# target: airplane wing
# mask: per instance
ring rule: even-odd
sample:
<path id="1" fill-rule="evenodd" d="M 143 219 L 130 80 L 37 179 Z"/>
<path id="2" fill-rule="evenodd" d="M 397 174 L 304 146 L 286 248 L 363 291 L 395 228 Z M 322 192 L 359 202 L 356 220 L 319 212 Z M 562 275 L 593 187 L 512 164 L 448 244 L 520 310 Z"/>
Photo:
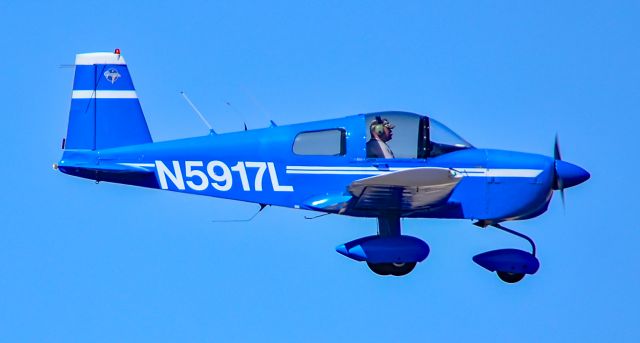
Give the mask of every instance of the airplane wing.
<path id="1" fill-rule="evenodd" d="M 310 199 L 304 204 L 311 209 L 343 213 L 353 211 L 374 211 L 378 210 L 393 211 L 412 211 L 438 205 L 441 201 L 445 200 L 461 179 L 460 175 L 448 168 L 439 168 L 423 167 L 392 172 L 354 181 L 348 187 L 349 194 L 327 195 Z"/>

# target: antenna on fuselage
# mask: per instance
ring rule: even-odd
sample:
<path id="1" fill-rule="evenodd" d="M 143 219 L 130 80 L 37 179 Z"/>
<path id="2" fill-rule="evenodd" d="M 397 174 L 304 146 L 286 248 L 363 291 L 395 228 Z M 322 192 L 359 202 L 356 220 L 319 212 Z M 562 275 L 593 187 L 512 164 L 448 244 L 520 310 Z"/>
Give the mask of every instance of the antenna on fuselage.
<path id="1" fill-rule="evenodd" d="M 210 134 L 216 134 L 216 133 L 210 124 L 203 115 L 197 108 L 190 100 L 186 94 L 185 92 L 181 91 L 180 93 L 191 107 L 205 124 L 208 127 Z"/>
<path id="2" fill-rule="evenodd" d="M 263 203 L 259 203 L 260 207 L 258 211 L 254 213 L 251 217 L 244 219 L 233 219 L 217 220 L 213 220 L 210 222 L 219 223 L 223 223 L 244 222 L 249 222 L 251 221 L 269 205 Z"/>
<path id="3" fill-rule="evenodd" d="M 226 105 L 230 108 L 237 114 L 243 118 L 244 130 L 245 131 L 249 130 L 247 128 L 247 126 L 245 116 L 240 112 L 233 106 L 232 105 L 229 101 L 224 101 Z"/>
<path id="4" fill-rule="evenodd" d="M 322 214 L 310 217 L 305 215 L 304 218 L 305 219 L 310 220 L 318 218 L 329 215 L 330 214 L 332 213 L 324 213 Z"/>

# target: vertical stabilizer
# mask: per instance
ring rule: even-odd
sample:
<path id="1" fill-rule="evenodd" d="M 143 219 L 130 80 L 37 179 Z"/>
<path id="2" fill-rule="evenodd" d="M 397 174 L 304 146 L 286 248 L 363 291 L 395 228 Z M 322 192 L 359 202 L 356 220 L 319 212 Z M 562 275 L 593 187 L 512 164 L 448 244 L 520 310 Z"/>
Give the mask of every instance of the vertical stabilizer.
<path id="1" fill-rule="evenodd" d="M 127 65 L 117 49 L 115 53 L 89 53 L 76 55 L 75 72 L 69 121 L 65 149 L 95 150 L 122 146 L 148 143 L 152 141 Z"/>

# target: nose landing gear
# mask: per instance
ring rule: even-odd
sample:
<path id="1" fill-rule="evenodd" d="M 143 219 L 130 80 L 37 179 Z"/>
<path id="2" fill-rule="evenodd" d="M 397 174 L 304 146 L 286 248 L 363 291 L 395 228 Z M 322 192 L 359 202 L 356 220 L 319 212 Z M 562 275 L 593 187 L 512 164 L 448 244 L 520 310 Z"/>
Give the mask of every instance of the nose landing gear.
<path id="1" fill-rule="evenodd" d="M 503 249 L 495 250 L 479 254 L 473 257 L 473 261 L 484 268 L 492 272 L 496 272 L 499 278 L 506 283 L 515 283 L 521 281 L 526 274 L 535 274 L 539 268 L 539 260 L 535 257 L 536 251 L 536 246 L 532 239 L 523 234 L 507 228 L 499 224 L 488 224 L 479 222 L 474 224 L 483 228 L 490 225 L 498 229 L 525 239 L 531 244 L 532 248 L 531 253 L 516 249 Z"/>

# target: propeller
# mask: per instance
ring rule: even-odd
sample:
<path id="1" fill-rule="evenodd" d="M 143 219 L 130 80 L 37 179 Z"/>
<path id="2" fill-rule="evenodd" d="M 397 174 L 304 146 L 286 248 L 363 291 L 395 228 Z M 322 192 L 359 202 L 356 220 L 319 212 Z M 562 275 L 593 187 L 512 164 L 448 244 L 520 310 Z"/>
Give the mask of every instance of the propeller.
<path id="1" fill-rule="evenodd" d="M 561 177 L 559 177 L 558 168 L 558 161 L 562 161 L 561 153 L 560 151 L 558 134 L 556 133 L 555 137 L 554 146 L 554 183 L 553 181 L 554 189 L 560 190 L 561 199 L 564 211 L 566 211 L 565 202 L 565 198 L 563 181 Z"/>
<path id="2" fill-rule="evenodd" d="M 559 144 L 559 139 L 557 133 L 556 135 L 554 145 L 554 168 L 552 188 L 560 191 L 563 208 L 565 208 L 565 200 L 564 189 L 580 184 L 590 178 L 590 175 L 587 171 L 580 167 L 562 160 Z"/>

